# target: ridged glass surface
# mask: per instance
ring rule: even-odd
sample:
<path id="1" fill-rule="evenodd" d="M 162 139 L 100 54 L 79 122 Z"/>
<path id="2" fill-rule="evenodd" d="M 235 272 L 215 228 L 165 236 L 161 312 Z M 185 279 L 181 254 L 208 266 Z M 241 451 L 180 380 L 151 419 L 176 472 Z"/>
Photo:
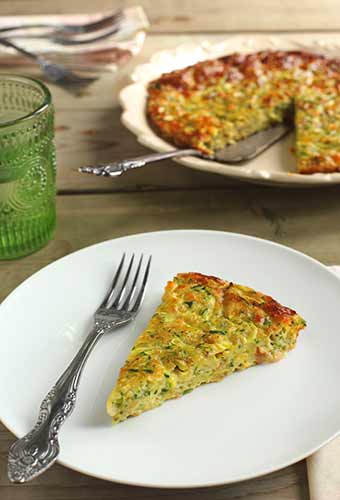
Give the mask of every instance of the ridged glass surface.
<path id="1" fill-rule="evenodd" d="M 53 234 L 56 219 L 55 210 L 55 151 L 53 141 L 54 134 L 53 109 L 47 89 L 35 81 L 20 77 L 0 76 L 0 259 L 7 259 L 16 258 L 33 252 L 48 242 Z"/>

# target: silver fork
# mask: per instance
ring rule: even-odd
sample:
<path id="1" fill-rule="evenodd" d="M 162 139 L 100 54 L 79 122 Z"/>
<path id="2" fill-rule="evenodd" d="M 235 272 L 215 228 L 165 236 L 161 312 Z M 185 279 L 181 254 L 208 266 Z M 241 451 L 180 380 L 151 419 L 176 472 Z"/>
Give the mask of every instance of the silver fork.
<path id="1" fill-rule="evenodd" d="M 42 35 L 40 38 L 48 38 L 52 42 L 56 44 L 68 46 L 77 45 L 88 44 L 92 44 L 101 40 L 103 40 L 118 32 L 120 27 L 120 23 L 116 21 L 113 26 L 105 30 L 106 31 L 100 30 L 99 35 L 97 31 L 95 33 L 91 33 L 90 36 L 82 37 L 77 37 L 66 35 L 68 36 L 57 34 L 47 37 Z"/>
<path id="2" fill-rule="evenodd" d="M 0 33 L 9 33 L 15 31 L 21 31 L 39 28 L 46 28 L 51 29 L 60 34 L 68 34 L 72 35 L 88 33 L 106 28 L 115 24 L 119 24 L 123 15 L 122 10 L 117 11 L 109 14 L 95 21 L 78 24 L 66 24 L 44 23 L 35 23 L 16 25 L 0 28 Z"/>
<path id="3" fill-rule="evenodd" d="M 104 26 L 100 25 L 97 29 L 93 29 L 90 31 L 75 32 L 71 31 L 68 32 L 56 30 L 40 33 L 30 33 L 29 31 L 16 33 L 10 33 L 10 38 L 15 38 L 16 40 L 37 39 L 46 39 L 55 44 L 71 46 L 86 44 L 92 44 L 98 41 L 106 39 L 119 31 L 123 18 L 123 13 L 117 13 L 111 25 L 107 21 Z"/>
<path id="4" fill-rule="evenodd" d="M 120 262 L 110 287 L 103 301 L 94 314 L 94 325 L 82 346 L 70 364 L 41 403 L 38 419 L 34 428 L 22 438 L 18 440 L 10 447 L 8 459 L 8 476 L 11 482 L 23 483 L 32 479 L 42 473 L 54 463 L 59 453 L 58 433 L 61 426 L 74 409 L 80 377 L 86 361 L 94 347 L 103 335 L 112 331 L 134 320 L 142 304 L 148 279 L 151 262 L 151 255 L 147 261 L 142 279 L 138 280 L 142 266 L 143 254 L 140 258 L 131 285 L 127 291 L 129 279 L 134 261 L 134 254 L 131 258 L 121 284 L 119 284 L 119 278 L 124 267 L 125 253 Z"/>
<path id="5" fill-rule="evenodd" d="M 0 44 L 14 49 L 29 58 L 37 62 L 37 63 L 48 80 L 68 90 L 75 90 L 80 87 L 83 87 L 88 85 L 98 79 L 95 77 L 85 77 L 77 75 L 60 64 L 54 63 L 42 56 L 34 53 L 14 43 L 10 40 L 6 38 L 0 38 Z"/>

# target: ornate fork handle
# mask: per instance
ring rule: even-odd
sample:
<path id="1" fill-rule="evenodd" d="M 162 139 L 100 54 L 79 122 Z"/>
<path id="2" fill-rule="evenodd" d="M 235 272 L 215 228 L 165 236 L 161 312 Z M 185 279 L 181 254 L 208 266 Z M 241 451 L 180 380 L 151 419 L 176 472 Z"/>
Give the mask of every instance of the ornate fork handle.
<path id="1" fill-rule="evenodd" d="M 112 163 L 86 166 L 79 168 L 79 171 L 83 173 L 88 173 L 100 176 L 108 176 L 113 177 L 118 176 L 131 169 L 143 167 L 147 164 L 156 162 L 175 157 L 190 156 L 202 157 L 204 155 L 195 149 L 183 149 L 181 150 L 175 150 L 163 153 L 155 153 L 130 159 L 122 160 Z"/>
<path id="2" fill-rule="evenodd" d="M 22 483 L 32 479 L 43 472 L 55 462 L 59 453 L 58 433 L 61 426 L 74 409 L 76 401 L 77 391 L 81 374 L 86 361 L 92 350 L 107 328 L 111 329 L 116 325 L 106 322 L 97 322 L 87 337 L 84 343 L 68 367 L 41 403 L 38 419 L 36 424 L 31 431 L 12 445 L 9 451 L 8 462 L 8 476 L 11 481 Z"/>

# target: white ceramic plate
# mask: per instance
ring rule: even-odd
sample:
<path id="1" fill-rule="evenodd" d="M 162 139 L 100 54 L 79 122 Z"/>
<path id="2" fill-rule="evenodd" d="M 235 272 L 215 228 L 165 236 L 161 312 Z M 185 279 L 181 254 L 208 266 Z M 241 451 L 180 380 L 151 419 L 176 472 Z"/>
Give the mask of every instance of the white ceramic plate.
<path id="1" fill-rule="evenodd" d="M 1 356 L 0 371 L 1 417 L 5 425 L 18 436 L 23 436 L 34 424 L 39 403 L 78 349 L 91 323 L 91 315 L 104 293 L 123 250 L 150 253 L 154 256 L 150 281 L 143 309 L 134 323 L 102 339 L 88 361 L 81 382 L 76 409 L 62 428 L 60 462 L 73 469 L 98 477 L 123 483 L 161 487 L 195 487 L 234 482 L 267 473 L 288 465 L 308 455 L 335 436 L 340 430 L 339 356 L 340 348 L 339 328 L 340 280 L 322 265 L 302 254 L 271 242 L 236 234 L 208 231 L 170 231 L 131 236 L 98 244 L 72 254 L 48 266 L 34 275 L 16 289 L 0 306 Z M 131 347 L 160 301 L 165 282 L 181 271 L 200 271 L 252 286 L 272 295 L 284 304 L 296 308 L 308 322 L 308 327 L 301 335 L 295 350 L 279 363 L 260 366 L 230 376 L 219 383 L 203 386 L 181 399 L 168 402 L 161 407 L 113 427 L 105 412 L 106 398 Z"/>
<path id="2" fill-rule="evenodd" d="M 306 50 L 338 57 L 340 53 L 340 36 L 323 34 L 318 36 L 314 34 L 305 34 L 290 36 L 232 36 L 225 40 L 213 45 L 207 42 L 203 42 L 198 44 L 190 43 L 182 45 L 174 49 L 164 50 L 154 54 L 149 62 L 137 67 L 132 76 L 134 83 L 124 88 L 120 94 L 120 101 L 123 108 L 122 121 L 124 125 L 136 135 L 139 142 L 153 150 L 161 152 L 171 150 L 174 146 L 166 142 L 155 134 L 148 124 L 145 116 L 146 90 L 147 83 L 163 73 L 188 66 L 202 60 L 214 58 L 234 52 L 239 52 L 243 53 L 269 49 L 276 50 Z M 243 166 L 233 166 L 192 157 L 174 160 L 184 165 L 196 169 L 220 174 L 237 179 L 263 184 L 270 184 L 293 187 L 314 187 L 322 185 L 340 184 L 340 173 L 326 174 L 301 175 L 296 173 L 296 161 L 291 151 L 294 144 L 294 136 L 292 134 L 273 146 L 260 156 Z"/>

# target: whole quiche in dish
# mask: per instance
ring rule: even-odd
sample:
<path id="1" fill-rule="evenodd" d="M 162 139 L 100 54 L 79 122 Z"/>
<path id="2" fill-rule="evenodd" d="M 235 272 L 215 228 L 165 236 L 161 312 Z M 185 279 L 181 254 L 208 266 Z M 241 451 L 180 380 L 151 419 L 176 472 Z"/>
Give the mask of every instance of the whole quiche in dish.
<path id="1" fill-rule="evenodd" d="M 107 401 L 107 411 L 115 424 L 130 416 L 134 416 L 158 406 L 167 400 L 180 397 L 202 384 L 218 381 L 232 373 L 258 364 L 277 361 L 283 358 L 288 351 L 294 348 L 300 330 L 305 327 L 305 321 L 293 310 L 280 304 L 271 297 L 244 286 L 234 284 L 213 276 L 208 276 L 197 273 L 181 273 L 167 284 L 162 302 L 151 319 L 145 330 L 137 340 L 120 373 L 116 384 Z"/>
<path id="2" fill-rule="evenodd" d="M 233 54 L 216 59 L 203 61 L 192 66 L 163 75 L 149 84 L 146 110 L 149 123 L 160 136 L 180 147 L 192 147 L 211 157 L 214 152 L 278 123 L 288 120 L 294 120 L 296 131 L 296 144 L 295 148 L 298 172 L 302 174 L 340 171 L 340 61 L 316 54 L 300 51 L 263 51 L 251 54 Z"/>

